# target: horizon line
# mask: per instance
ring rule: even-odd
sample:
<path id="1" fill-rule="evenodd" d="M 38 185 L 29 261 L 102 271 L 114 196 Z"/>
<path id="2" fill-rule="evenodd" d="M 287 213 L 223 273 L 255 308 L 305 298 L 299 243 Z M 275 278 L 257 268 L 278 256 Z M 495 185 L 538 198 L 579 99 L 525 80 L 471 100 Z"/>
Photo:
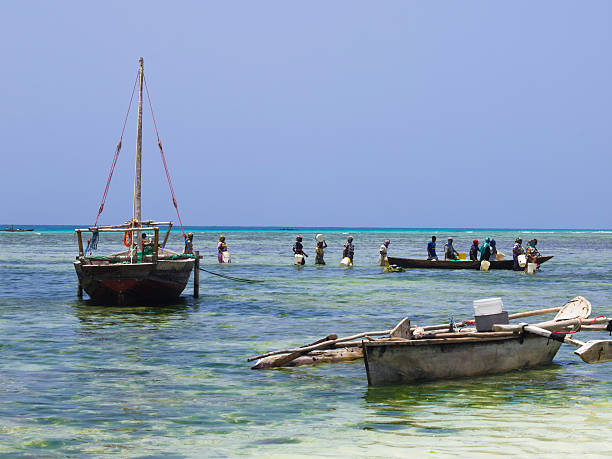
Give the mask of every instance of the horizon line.
<path id="1" fill-rule="evenodd" d="M 316 230 L 316 229 L 327 230 L 343 230 L 347 229 L 358 230 L 403 230 L 414 231 L 437 230 L 455 230 L 460 231 L 475 230 L 482 231 L 486 230 L 491 231 L 531 231 L 535 230 L 540 231 L 612 231 L 612 228 L 570 228 L 504 227 L 439 227 L 435 226 L 429 227 L 389 227 L 367 226 L 293 226 L 271 225 L 183 225 L 184 228 L 208 229 L 214 230 L 219 229 L 274 229 L 281 231 Z M 91 225 L 57 224 L 0 224 L 0 230 L 10 227 L 46 227 L 69 228 L 89 228 Z M 181 229 L 179 225 L 174 225 L 173 230 Z"/>

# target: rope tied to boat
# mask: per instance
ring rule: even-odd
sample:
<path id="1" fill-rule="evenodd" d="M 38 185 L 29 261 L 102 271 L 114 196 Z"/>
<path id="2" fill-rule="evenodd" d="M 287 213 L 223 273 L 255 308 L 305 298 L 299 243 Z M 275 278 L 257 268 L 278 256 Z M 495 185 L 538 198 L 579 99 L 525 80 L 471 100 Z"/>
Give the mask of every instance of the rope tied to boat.
<path id="1" fill-rule="evenodd" d="M 186 236 L 182 222 L 171 178 L 168 168 L 161 140 L 159 134 L 155 116 L 153 110 L 148 88 L 147 80 L 145 76 L 143 75 L 144 86 L 147 97 L 148 102 L 152 117 L 154 127 L 157 139 L 157 142 L 168 183 L 172 199 L 173 206 L 175 207 L 177 215 L 181 229 L 183 237 L 186 238 Z"/>
<path id="2" fill-rule="evenodd" d="M 549 341 L 552 340 L 562 343 L 565 341 L 565 338 L 568 333 L 551 331 L 549 337 Z"/>
<path id="3" fill-rule="evenodd" d="M 265 281 L 261 280 L 255 280 L 242 278 L 232 277 L 234 276 L 229 276 L 218 273 L 213 272 L 200 267 L 200 270 L 209 274 L 217 276 L 231 280 L 239 282 L 252 283 L 262 283 Z"/>

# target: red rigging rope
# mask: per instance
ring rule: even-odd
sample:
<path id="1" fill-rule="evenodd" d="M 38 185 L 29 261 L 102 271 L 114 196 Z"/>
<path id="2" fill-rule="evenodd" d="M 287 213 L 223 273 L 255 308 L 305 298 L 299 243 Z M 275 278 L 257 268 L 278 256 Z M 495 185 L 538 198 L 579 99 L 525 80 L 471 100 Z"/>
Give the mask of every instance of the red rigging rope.
<path id="1" fill-rule="evenodd" d="M 158 146 L 160 151 L 163 164 L 171 193 L 173 205 L 174 205 L 181 228 L 182 233 L 184 238 L 186 237 L 179 211 L 177 202 L 171 179 L 167 165 L 164 153 L 157 126 L 148 89 L 147 80 L 143 75 L 145 89 L 152 117 L 157 138 Z"/>
<path id="2" fill-rule="evenodd" d="M 134 82 L 134 84 L 127 112 L 124 120 L 123 127 L 121 133 L 120 139 L 117 145 L 114 156 L 109 173 L 99 209 L 95 222 L 93 226 L 96 227 L 100 216 L 104 208 L 105 202 L 108 194 L 109 188 L 114 171 L 122 145 L 122 141 L 126 127 L 127 122 L 129 114 L 133 100 L 137 82 L 138 80 L 138 74 Z"/>

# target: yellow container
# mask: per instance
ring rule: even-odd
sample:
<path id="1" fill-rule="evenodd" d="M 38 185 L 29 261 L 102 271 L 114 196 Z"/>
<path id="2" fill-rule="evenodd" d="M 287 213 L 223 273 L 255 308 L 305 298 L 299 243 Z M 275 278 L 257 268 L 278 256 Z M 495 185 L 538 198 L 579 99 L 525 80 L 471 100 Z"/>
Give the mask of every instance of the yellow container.
<path id="1" fill-rule="evenodd" d="M 466 260 L 466 253 L 460 253 L 458 254 L 459 256 L 459 260 Z"/>

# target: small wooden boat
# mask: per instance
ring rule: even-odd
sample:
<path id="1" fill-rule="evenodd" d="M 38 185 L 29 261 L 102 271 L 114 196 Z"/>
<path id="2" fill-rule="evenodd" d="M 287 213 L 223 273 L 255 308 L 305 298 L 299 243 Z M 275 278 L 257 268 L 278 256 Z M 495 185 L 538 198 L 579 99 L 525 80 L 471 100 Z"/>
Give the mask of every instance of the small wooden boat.
<path id="1" fill-rule="evenodd" d="M 172 226 L 172 222 L 143 221 L 141 217 L 141 174 L 143 83 L 144 79 L 143 62 L 141 57 L 137 80 L 139 84 L 137 140 L 134 193 L 134 212 L 131 220 L 121 225 L 109 226 L 98 226 L 97 221 L 91 228 L 75 229 L 78 238 L 79 252 L 74 265 L 79 282 L 78 292 L 81 297 L 83 288 L 93 301 L 121 305 L 137 303 L 164 303 L 175 300 L 182 292 L 188 283 L 192 269 L 194 273 L 194 296 L 198 296 L 199 253 L 189 249 L 189 253 L 174 252 L 165 248 Z M 92 248 L 96 248 L 99 234 L 104 232 L 122 234 L 126 251 L 105 256 L 92 256 Z M 161 143 L 158 135 L 157 140 L 166 172 L 174 206 L 180 222 L 180 217 Z M 115 153 L 115 157 L 98 213 L 98 218 L 102 211 L 115 164 L 121 147 L 121 139 Z M 92 236 L 86 249 L 83 248 L 82 232 L 91 232 Z M 160 225 L 168 227 L 163 243 L 159 240 Z M 143 240 L 144 231 L 154 233 L 153 241 Z"/>
<path id="2" fill-rule="evenodd" d="M 542 309 L 507 315 L 504 323 L 491 325 L 490 331 L 479 331 L 471 326 L 475 321 L 467 320 L 462 322 L 419 327 L 411 326 L 409 318 L 404 318 L 391 330 L 365 332 L 341 338 L 334 333 L 307 345 L 296 348 L 278 350 L 251 357 L 249 361 L 258 360 L 252 369 L 265 369 L 322 363 L 348 362 L 363 357 L 369 385 L 373 386 L 417 383 L 428 381 L 495 374 L 550 364 L 563 342 L 579 348 L 574 353 L 587 363 L 600 363 L 612 361 L 612 340 L 579 341 L 574 334 L 582 330 L 612 332 L 612 320 L 600 315 L 585 325 L 585 320 L 592 312 L 591 304 L 585 298 L 577 296 L 561 307 Z M 525 323 L 509 324 L 508 320 L 518 319 L 557 312 L 555 319 L 532 325 Z"/>
<path id="3" fill-rule="evenodd" d="M 440 261 L 417 259 L 413 259 L 394 257 L 388 256 L 389 264 L 405 268 L 424 269 L 467 269 L 476 270 L 480 269 L 480 261 L 461 260 L 451 261 L 438 260 Z M 513 270 L 513 259 L 507 259 L 509 260 L 490 261 L 490 270 Z M 538 257 L 538 263 L 541 264 L 553 258 L 553 256 L 546 256 L 542 257 Z"/>
<path id="4" fill-rule="evenodd" d="M 26 232 L 35 230 L 32 228 L 14 228 L 12 224 L 10 227 L 7 227 L 3 229 L 0 229 L 0 231 L 7 232 Z"/>
<path id="5" fill-rule="evenodd" d="M 364 342 L 364 360 L 369 386 L 401 384 L 492 374 L 550 364 L 561 346 L 560 342 L 552 341 L 540 336 L 507 336 L 486 338 L 484 334 L 483 337 L 472 337 L 449 339 L 432 339 L 397 341 L 378 340 L 371 342 Z"/>

